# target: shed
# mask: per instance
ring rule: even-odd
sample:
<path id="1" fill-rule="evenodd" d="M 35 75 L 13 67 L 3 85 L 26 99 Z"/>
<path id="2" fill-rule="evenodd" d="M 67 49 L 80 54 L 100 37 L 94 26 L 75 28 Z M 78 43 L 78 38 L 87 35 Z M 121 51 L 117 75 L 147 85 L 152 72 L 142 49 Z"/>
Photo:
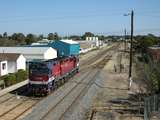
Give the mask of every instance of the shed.
<path id="1" fill-rule="evenodd" d="M 158 46 L 152 46 L 154 47 L 150 47 L 149 46 L 148 51 L 152 57 L 154 61 L 160 61 L 160 47 Z"/>
<path id="2" fill-rule="evenodd" d="M 45 60 L 57 58 L 57 51 L 51 47 L 0 47 L 0 53 L 11 53 L 22 54 L 26 59 L 28 61 L 35 59 L 45 59 Z"/>
<path id="3" fill-rule="evenodd" d="M 75 55 L 79 55 L 80 46 L 78 42 L 71 40 L 56 40 L 56 41 L 48 45 L 51 47 L 57 50 L 58 54 L 58 56 L 68 56 Z"/>
<path id="4" fill-rule="evenodd" d="M 0 53 L 0 60 L 4 60 L 8 62 L 6 64 L 7 72 L 8 73 L 14 73 L 21 69 L 26 70 L 26 59 L 23 55 L 19 54 L 9 53 Z M 4 67 L 2 64 L 2 71 Z"/>

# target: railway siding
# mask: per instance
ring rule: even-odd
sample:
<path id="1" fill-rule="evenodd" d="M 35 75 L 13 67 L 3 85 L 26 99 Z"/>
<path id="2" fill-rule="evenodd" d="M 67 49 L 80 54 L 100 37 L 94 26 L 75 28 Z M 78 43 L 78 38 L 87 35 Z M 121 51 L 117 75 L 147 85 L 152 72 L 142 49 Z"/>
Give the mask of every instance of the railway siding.
<path id="1" fill-rule="evenodd" d="M 55 120 L 61 118 L 62 116 L 68 108 L 76 98 L 77 94 L 85 88 L 87 83 L 90 81 L 94 82 L 93 81 L 93 79 L 95 76 L 92 78 L 88 78 L 90 75 L 90 77 L 94 75 L 93 73 L 94 73 L 93 71 L 96 67 L 95 63 L 92 67 L 87 68 L 82 71 L 85 74 L 81 74 L 80 72 L 79 76 L 75 76 L 74 79 L 76 78 L 76 83 L 73 81 L 67 83 L 56 91 L 52 95 L 48 96 L 45 100 L 40 102 L 33 110 L 33 112 L 24 118 L 24 120 L 28 120 L 33 119 L 31 120 L 47 119 L 51 119 L 51 118 Z M 104 54 L 100 55 L 99 55 L 98 59 L 96 56 L 96 61 L 99 60 L 100 56 L 103 57 L 101 56 L 105 57 L 106 51 L 101 52 Z M 77 84 L 77 83 L 79 84 L 78 87 L 73 90 L 71 89 L 75 87 Z M 71 95 L 69 94 L 70 90 L 72 90 Z M 99 66 L 97 65 L 98 68 L 100 68 L 103 66 Z M 85 81 L 83 84 L 82 80 L 85 79 Z M 68 95 L 65 97 L 65 94 L 66 94 L 69 93 Z M 88 74 L 87 71 L 90 71 Z M 86 70 L 86 72 L 85 73 L 84 70 Z M 100 62 L 96 63 L 99 64 L 99 63 Z M 70 96 L 70 97 L 67 97 L 68 96 Z M 87 64 L 86 65 L 87 67 Z M 71 99 L 72 98 L 74 99 Z M 58 103 L 59 102 L 61 103 Z"/>
<path id="2" fill-rule="evenodd" d="M 65 85 L 57 89 L 54 93 L 55 94 L 52 94 L 47 97 L 43 100 L 38 103 L 33 109 L 33 112 L 24 118 L 24 120 L 30 120 L 30 119 L 34 120 L 38 120 L 42 118 L 50 109 L 54 106 L 62 99 L 63 99 L 64 96 L 68 94 L 67 93 L 73 89 L 81 80 L 80 74 L 74 77 L 77 77 L 77 81 L 75 82 L 71 80 L 72 81 L 68 81 L 68 83 L 64 84 Z M 88 74 L 88 73 L 87 71 L 85 75 L 84 73 L 82 77 L 85 78 Z"/>
<path id="3" fill-rule="evenodd" d="M 90 74 L 95 70 L 92 69 L 96 69 L 96 64 L 100 61 L 99 58 L 101 58 L 110 48 L 105 48 L 101 50 L 98 50 L 98 56 L 93 56 L 95 57 L 89 55 L 90 57 L 82 60 L 83 63 L 83 65 L 81 65 L 83 69 L 80 68 L 80 73 L 75 76 L 62 86 L 60 87 L 51 94 L 48 96 L 43 99 L 45 100 L 39 99 L 35 99 L 28 96 L 21 96 L 21 95 L 17 97 L 17 95 L 12 93 L 7 93 L 9 92 L 26 84 L 27 84 L 28 81 L 24 81 L 23 83 L 17 84 L 15 86 L 11 86 L 11 88 L 5 88 L 7 89 L 1 92 L 3 93 L 0 93 L 0 108 L 1 106 L 0 113 L 0 119 L 9 120 L 14 120 L 27 119 L 28 116 L 29 118 L 29 120 L 34 120 L 33 114 L 35 113 L 35 120 L 38 120 L 44 116 L 49 109 L 47 108 L 50 108 L 57 103 L 62 100 L 64 96 L 68 94 L 68 91 L 74 91 L 76 95 L 76 93 L 73 89 L 76 85 L 81 86 L 80 89 L 81 89 L 87 85 L 87 80 L 86 82 L 87 76 L 93 75 L 94 74 Z M 53 103 L 53 99 L 56 101 L 54 105 Z M 91 63 L 92 60 L 92 63 L 96 63 L 89 66 Z M 80 90 L 76 90 L 78 91 L 77 94 L 81 91 Z M 86 81 L 81 81 L 84 79 Z M 38 111 L 35 110 L 38 108 Z M 67 106 L 66 102 L 65 105 Z M 29 115 L 26 117 L 24 116 Z M 84 62 L 83 60 L 85 60 L 85 62 Z M 98 69 L 100 67 L 99 65 Z M 87 61 L 88 59 L 88 62 L 86 62 Z M 37 107 L 40 106 L 39 108 Z"/>
<path id="4" fill-rule="evenodd" d="M 91 84 L 86 87 L 83 92 L 75 102 L 71 104 L 73 105 L 68 109 L 67 110 L 61 117 L 60 120 L 83 120 L 87 110 L 88 109 L 90 108 L 94 98 L 96 97 L 97 93 L 99 90 L 99 86 L 96 84 L 101 84 L 103 80 L 100 75 L 101 71 L 101 70 L 104 66 L 110 59 L 111 55 L 112 52 L 108 52 L 108 54 L 104 56 L 99 60 L 97 61 L 93 64 L 92 64 L 94 69 L 98 69 L 96 70 L 100 71 L 96 74 L 95 75 L 93 79 L 92 80 Z"/>
<path id="5" fill-rule="evenodd" d="M 58 106 L 57 104 L 57 108 L 56 106 L 54 110 L 53 108 L 50 112 L 50 114 L 49 114 L 40 120 L 48 120 L 50 119 L 59 120 L 61 117 L 72 104 L 79 96 L 83 91 L 85 87 L 89 85 L 89 83 L 95 74 L 97 74 L 97 71 L 95 70 L 87 76 L 85 80 L 85 83 L 83 83 L 79 85 L 67 96 L 66 96 L 65 100 L 64 98 Z M 53 114 L 54 112 L 54 116 Z"/>

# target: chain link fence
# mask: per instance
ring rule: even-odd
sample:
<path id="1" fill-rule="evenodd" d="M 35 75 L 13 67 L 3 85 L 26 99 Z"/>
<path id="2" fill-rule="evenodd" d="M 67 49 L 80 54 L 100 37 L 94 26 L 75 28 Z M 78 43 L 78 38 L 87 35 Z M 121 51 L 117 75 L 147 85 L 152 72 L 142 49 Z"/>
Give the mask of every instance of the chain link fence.
<path id="1" fill-rule="evenodd" d="M 144 106 L 144 120 L 150 120 L 151 114 L 151 113 L 156 112 L 160 112 L 160 94 L 156 95 L 150 96 L 146 98 L 145 97 Z"/>
<path id="2" fill-rule="evenodd" d="M 147 59 L 148 63 L 146 64 L 144 64 L 144 77 L 148 82 L 148 88 L 151 90 L 149 90 L 151 94 L 154 94 L 154 95 L 147 97 L 144 99 L 144 120 L 150 120 L 151 116 L 152 118 L 152 113 L 156 112 L 160 112 L 160 94 L 155 94 L 158 91 L 159 91 L 160 87 L 160 73 L 159 64 L 157 62 L 153 61 L 151 57 L 148 55 L 146 55 L 145 58 Z"/>

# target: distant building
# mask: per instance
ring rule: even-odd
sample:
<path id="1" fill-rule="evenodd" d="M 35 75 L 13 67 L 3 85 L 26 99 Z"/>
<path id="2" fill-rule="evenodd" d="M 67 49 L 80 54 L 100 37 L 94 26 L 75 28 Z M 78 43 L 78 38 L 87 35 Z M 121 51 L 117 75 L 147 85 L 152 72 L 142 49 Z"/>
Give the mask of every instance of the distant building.
<path id="1" fill-rule="evenodd" d="M 29 45 L 31 46 L 24 46 L 27 47 L 35 48 L 42 47 L 40 48 L 46 47 L 50 47 L 57 51 L 57 55 L 60 56 L 66 56 L 73 55 L 77 55 L 79 54 L 80 46 L 78 42 L 71 40 L 66 39 L 64 40 L 56 40 L 51 42 L 51 41 L 47 43 L 43 43 L 39 44 L 40 43 Z"/>
<path id="2" fill-rule="evenodd" d="M 56 50 L 51 47 L 0 47 L 0 53 L 9 53 L 22 54 L 26 59 L 28 61 L 36 59 L 43 59 L 41 60 L 45 59 L 47 60 L 48 59 L 52 59 L 57 58 L 57 50 Z"/>
<path id="3" fill-rule="evenodd" d="M 103 45 L 103 43 L 101 39 L 100 41 L 98 37 L 86 37 L 86 41 L 91 41 L 95 44 L 92 44 L 93 46 L 96 45 L 94 46 L 98 47 Z"/>
<path id="4" fill-rule="evenodd" d="M 95 42 L 93 41 L 80 40 L 75 42 L 78 42 L 80 45 L 80 49 L 86 49 L 91 48 L 96 46 Z"/>
<path id="5" fill-rule="evenodd" d="M 75 41 L 71 40 L 56 40 L 56 41 L 51 43 L 50 45 L 49 43 L 49 46 L 57 50 L 58 56 L 66 56 L 75 55 L 79 55 L 80 47 L 79 43 Z"/>
<path id="6" fill-rule="evenodd" d="M 152 57 L 154 61 L 160 61 L 160 47 L 158 46 L 152 46 L 154 47 L 150 47 L 149 46 L 148 51 Z"/>
<path id="7" fill-rule="evenodd" d="M 98 37 L 86 37 L 86 41 L 97 41 L 98 39 Z"/>
<path id="8" fill-rule="evenodd" d="M 31 46 L 38 45 L 47 45 L 55 40 L 42 39 L 42 40 L 35 42 L 37 43 L 32 43 Z"/>
<path id="9" fill-rule="evenodd" d="M 21 69 L 26 70 L 26 59 L 23 55 L 19 54 L 9 53 L 0 53 L 0 64 L 1 62 L 0 67 L 0 76 L 6 75 L 6 74 L 10 73 L 14 73 Z"/>

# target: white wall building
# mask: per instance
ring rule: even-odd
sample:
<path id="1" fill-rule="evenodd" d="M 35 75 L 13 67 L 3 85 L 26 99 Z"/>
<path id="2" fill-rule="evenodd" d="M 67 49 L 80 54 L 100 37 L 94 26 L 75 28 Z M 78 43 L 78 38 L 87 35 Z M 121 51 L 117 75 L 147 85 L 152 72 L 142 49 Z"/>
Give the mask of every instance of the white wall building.
<path id="1" fill-rule="evenodd" d="M 98 37 L 86 37 L 86 41 L 97 41 L 98 39 Z"/>
<path id="2" fill-rule="evenodd" d="M 1 61 L 2 59 L 0 68 L 1 74 L 0 74 L 1 76 L 9 73 L 14 73 L 21 69 L 26 70 L 26 59 L 23 55 L 19 54 L 5 53 L 0 53 L 0 59 Z"/>
<path id="3" fill-rule="evenodd" d="M 57 58 L 57 50 L 56 50 L 51 47 L 0 47 L 0 53 L 9 53 L 22 54 L 26 59 L 28 61 L 35 59 L 45 59 L 45 60 Z"/>
<path id="4" fill-rule="evenodd" d="M 98 47 L 103 45 L 102 41 L 97 38 L 99 37 L 86 37 L 86 41 L 91 41 L 95 43 L 92 45 Z"/>
<path id="5" fill-rule="evenodd" d="M 0 60 L 0 76 L 2 76 L 8 74 L 7 67 L 7 61 L 5 60 Z"/>

